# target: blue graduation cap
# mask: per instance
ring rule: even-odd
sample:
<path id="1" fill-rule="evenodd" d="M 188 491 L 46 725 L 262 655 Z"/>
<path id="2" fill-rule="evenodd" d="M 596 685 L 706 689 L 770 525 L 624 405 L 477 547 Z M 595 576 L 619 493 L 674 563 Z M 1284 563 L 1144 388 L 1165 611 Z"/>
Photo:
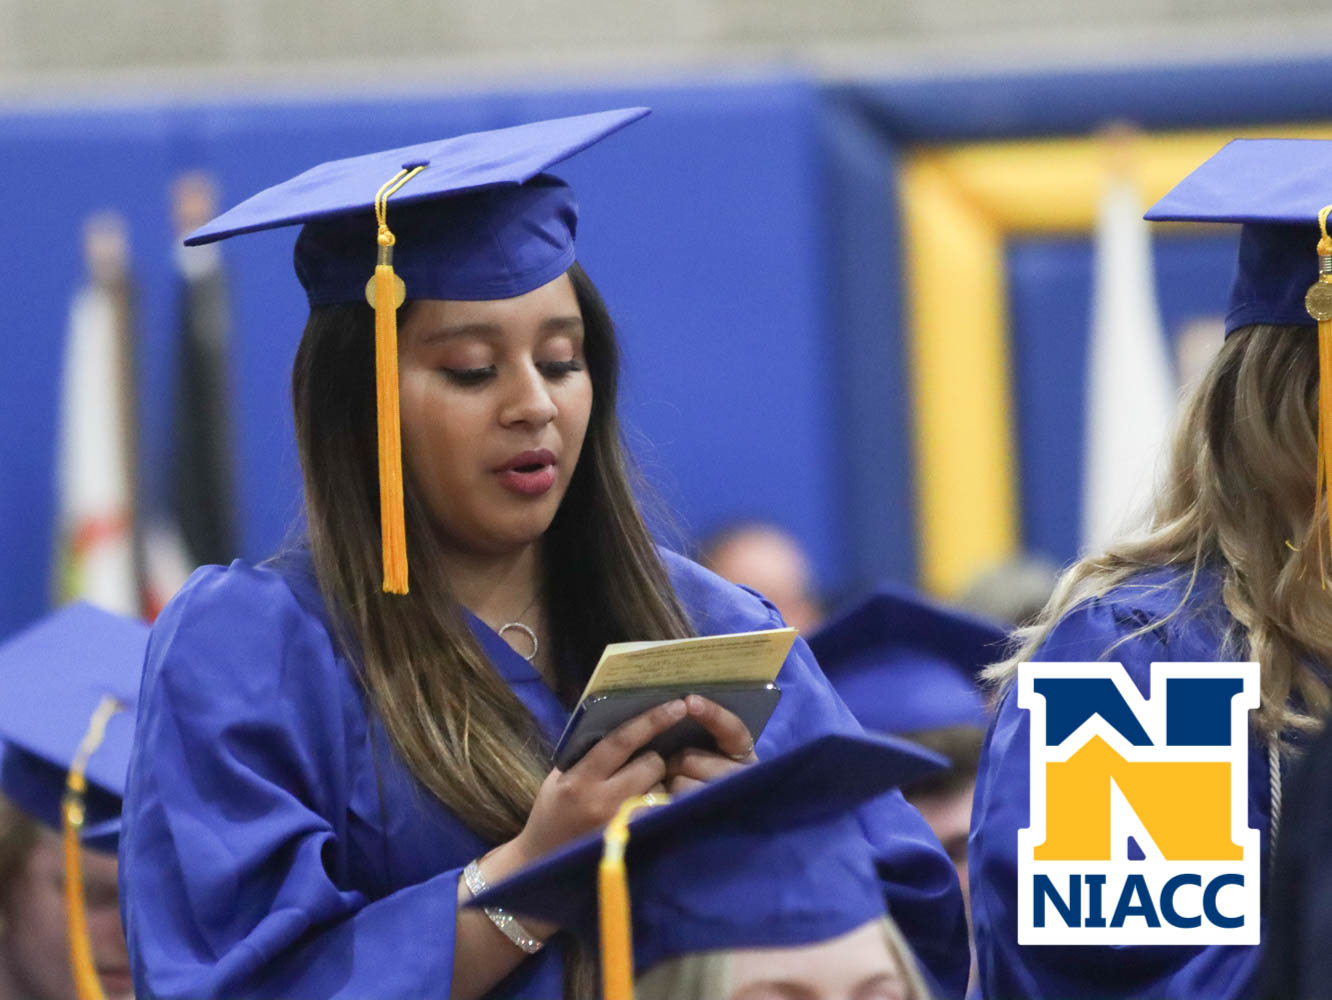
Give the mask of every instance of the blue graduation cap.
<path id="1" fill-rule="evenodd" d="M 1147 220 L 1242 223 L 1237 263 L 1226 320 L 1226 333 L 1254 323 L 1312 325 L 1315 321 L 1305 306 L 1306 295 L 1319 276 L 1320 209 L 1332 202 L 1332 141 L 1301 139 L 1235 139 L 1191 173 L 1146 213 Z"/>
<path id="2" fill-rule="evenodd" d="M 1332 357 L 1332 242 L 1327 233 L 1327 218 L 1332 209 L 1332 140 L 1290 139 L 1233 140 L 1185 178 L 1145 214 L 1148 220 L 1241 223 L 1240 246 L 1226 319 L 1226 335 L 1251 324 L 1318 325 L 1320 365 L 1319 416 L 1319 500 L 1332 491 L 1332 435 L 1323 432 L 1332 422 L 1332 375 L 1323 359 Z"/>
<path id="3" fill-rule="evenodd" d="M 833 618 L 808 640 L 817 661 L 851 711 L 867 730 L 901 736 L 953 725 L 988 726 L 988 714 L 975 677 L 981 668 L 1003 657 L 1006 634 L 1003 627 L 966 613 L 938 605 L 908 590 L 886 585 L 858 604 Z"/>
<path id="4" fill-rule="evenodd" d="M 629 824 L 624 863 L 628 877 L 634 967 L 641 973 L 664 960 L 691 953 L 735 948 L 795 946 L 829 940 L 886 913 L 883 892 L 871 852 L 853 810 L 889 790 L 944 767 L 944 758 L 901 740 L 834 734 L 803 744 L 654 809 L 639 812 Z M 473 903 L 556 924 L 594 942 L 598 926 L 598 868 L 603 856 L 603 837 L 596 835 L 574 842 L 481 894 Z"/>
<path id="5" fill-rule="evenodd" d="M 64 607 L 0 644 L 0 737 L 5 743 L 0 764 L 0 789 L 20 809 L 57 831 L 62 828 L 61 805 L 70 768 L 97 708 L 108 695 L 126 707 L 110 718 L 102 744 L 87 758 L 83 844 L 112 852 L 118 840 L 121 806 L 132 741 L 135 705 L 149 632 L 149 626 L 82 603 Z"/>
<path id="6" fill-rule="evenodd" d="M 487 300 L 516 297 L 556 279 L 572 265 L 578 210 L 570 187 L 544 171 L 648 114 L 648 108 L 629 108 L 526 124 L 328 162 L 256 194 L 186 237 L 189 246 L 263 230 L 303 224 L 295 249 L 295 267 L 311 306 L 367 301 L 375 309 L 384 591 L 404 594 L 408 587 L 402 495 L 396 352 L 396 309 L 407 299 Z"/>

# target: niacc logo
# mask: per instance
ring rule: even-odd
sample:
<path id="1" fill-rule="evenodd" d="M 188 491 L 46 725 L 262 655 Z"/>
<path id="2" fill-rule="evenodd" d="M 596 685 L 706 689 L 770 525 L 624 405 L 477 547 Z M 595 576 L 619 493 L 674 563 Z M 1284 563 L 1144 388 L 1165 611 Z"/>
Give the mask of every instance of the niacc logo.
<path id="1" fill-rule="evenodd" d="M 1259 943 L 1259 833 L 1248 826 L 1248 713 L 1260 704 L 1257 663 L 1152 663 L 1150 697 L 1145 700 L 1119 663 L 1022 663 L 1018 675 L 1018 703 L 1030 716 L 1030 825 L 1018 833 L 1018 943 L 1023 945 L 1098 944 L 1166 945 L 1255 944 Z"/>

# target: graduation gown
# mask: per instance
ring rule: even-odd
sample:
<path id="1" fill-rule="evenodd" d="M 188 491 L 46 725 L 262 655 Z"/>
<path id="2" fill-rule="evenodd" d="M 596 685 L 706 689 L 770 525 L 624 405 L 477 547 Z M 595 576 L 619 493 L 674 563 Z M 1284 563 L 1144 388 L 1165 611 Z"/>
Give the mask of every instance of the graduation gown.
<path id="1" fill-rule="evenodd" d="M 1260 996 L 1265 1000 L 1332 1000 L 1332 772 L 1332 726 L 1327 726 L 1296 768 L 1296 774 L 1285 794 L 1282 827 L 1267 894 L 1274 902 L 1264 929 Z"/>
<path id="2" fill-rule="evenodd" d="M 138 997 L 447 998 L 454 948 L 456 885 L 463 866 L 492 847 L 414 780 L 367 708 L 351 667 L 337 652 L 306 551 L 269 564 L 201 568 L 159 617 L 149 644 L 125 799 L 121 859 L 122 906 Z M 968 956 L 960 896 L 951 866 L 918 814 L 894 792 L 862 811 L 861 818 L 878 856 L 890 911 L 947 996 L 962 994 Z M 798 641 L 778 676 L 783 697 L 756 747 L 766 756 L 828 730 L 856 730 L 856 723 L 824 679 L 803 641 Z M 672 584 L 700 635 L 779 627 L 781 618 L 769 603 L 673 554 L 664 554 Z M 569 714 L 531 666 L 488 627 L 473 617 L 470 622 L 484 651 L 554 744 Z M 558 935 L 542 952 L 525 960 L 489 996 L 541 1000 L 561 997 L 562 954 Z"/>
<path id="3" fill-rule="evenodd" d="M 1029 825 L 1029 713 L 1017 707 L 1015 690 L 1010 689 L 1000 702 L 983 750 L 974 800 L 969 854 L 971 904 L 982 993 L 988 1000 L 1094 998 L 1170 1000 L 1193 998 L 1220 1000 L 1253 995 L 1258 955 L 1257 946 L 1017 946 L 1017 831 Z M 1149 694 L 1151 662 L 1174 661 L 1219 662 L 1245 658 L 1225 640 L 1236 624 L 1222 605 L 1216 575 L 1202 574 L 1184 606 L 1171 620 L 1116 646 L 1124 637 L 1176 610 L 1184 599 L 1189 573 L 1162 569 L 1138 575 L 1103 596 L 1080 604 L 1059 621 L 1031 661 L 1120 661 L 1144 697 Z M 1266 743 L 1251 741 L 1249 755 L 1248 824 L 1260 831 L 1263 872 L 1269 848 L 1270 786 Z"/>

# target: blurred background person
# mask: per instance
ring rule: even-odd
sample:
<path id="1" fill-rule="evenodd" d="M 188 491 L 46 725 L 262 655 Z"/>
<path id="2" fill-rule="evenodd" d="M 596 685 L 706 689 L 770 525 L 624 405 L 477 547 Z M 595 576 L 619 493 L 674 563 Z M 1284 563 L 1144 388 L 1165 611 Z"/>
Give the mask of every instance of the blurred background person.
<path id="1" fill-rule="evenodd" d="M 1004 655 L 1006 634 L 1001 626 L 901 588 L 884 587 L 858 604 L 834 616 L 809 639 L 810 648 L 836 690 L 866 731 L 907 738 L 945 756 L 951 766 L 903 787 L 904 796 L 919 809 L 953 859 L 966 895 L 969 817 L 977 763 L 990 716 L 977 680 L 981 670 Z"/>
<path id="2" fill-rule="evenodd" d="M 649 1000 L 927 1000 L 931 996 L 917 962 L 886 909 L 873 862 L 857 826 L 855 807 L 940 764 L 937 758 L 908 744 L 837 734 L 823 737 L 663 805 L 631 800 L 602 835 L 594 835 L 522 871 L 477 898 L 476 905 L 496 907 L 570 929 L 590 943 L 602 942 L 604 997 Z"/>
<path id="3" fill-rule="evenodd" d="M 989 568 L 977 575 L 958 597 L 957 604 L 962 609 L 1010 628 L 1028 625 L 1035 620 L 1050 598 L 1058 578 L 1058 570 L 1051 560 L 1037 555 L 1020 555 Z"/>
<path id="4" fill-rule="evenodd" d="M 699 559 L 704 566 L 726 579 L 757 591 L 773 603 L 788 624 L 808 635 L 822 617 L 822 608 L 817 594 L 809 558 L 793 535 L 772 523 L 761 521 L 742 521 L 725 526 L 706 538 L 700 547 Z"/>
<path id="5" fill-rule="evenodd" d="M 841 697 L 868 732 L 903 737 L 939 753 L 948 761 L 947 767 L 902 785 L 903 794 L 921 813 L 953 861 L 969 908 L 968 842 L 972 804 L 979 758 L 990 716 L 978 679 L 981 670 L 1004 655 L 1006 632 L 1001 625 L 937 603 L 902 588 L 884 587 L 858 604 L 833 617 L 808 640 L 818 662 Z"/>
<path id="6" fill-rule="evenodd" d="M 74 604 L 38 622 L 0 645 L 0 793 L 0 998 L 16 1000 L 89 1000 L 94 985 L 112 999 L 133 996 L 127 950 L 120 918 L 116 859 L 121 801 L 132 733 L 134 700 L 149 627 L 85 604 Z M 74 891 L 82 894 L 87 933 L 84 964 L 77 971 L 72 960 L 67 860 L 62 842 L 62 807 L 69 769 L 103 699 L 109 695 L 124 706 L 107 722 L 104 739 L 86 760 L 85 816 Z"/>

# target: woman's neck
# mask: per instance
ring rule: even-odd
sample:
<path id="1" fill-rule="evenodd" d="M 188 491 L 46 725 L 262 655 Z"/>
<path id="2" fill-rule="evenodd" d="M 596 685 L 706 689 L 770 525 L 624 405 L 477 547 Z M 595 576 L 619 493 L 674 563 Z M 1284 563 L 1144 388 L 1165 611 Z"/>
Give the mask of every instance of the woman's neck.
<path id="1" fill-rule="evenodd" d="M 513 552 L 497 555 L 468 553 L 451 550 L 444 552 L 442 558 L 451 588 L 461 603 L 484 621 L 494 626 L 519 619 L 537 603 L 541 579 L 540 548 L 538 543 L 533 543 Z"/>

